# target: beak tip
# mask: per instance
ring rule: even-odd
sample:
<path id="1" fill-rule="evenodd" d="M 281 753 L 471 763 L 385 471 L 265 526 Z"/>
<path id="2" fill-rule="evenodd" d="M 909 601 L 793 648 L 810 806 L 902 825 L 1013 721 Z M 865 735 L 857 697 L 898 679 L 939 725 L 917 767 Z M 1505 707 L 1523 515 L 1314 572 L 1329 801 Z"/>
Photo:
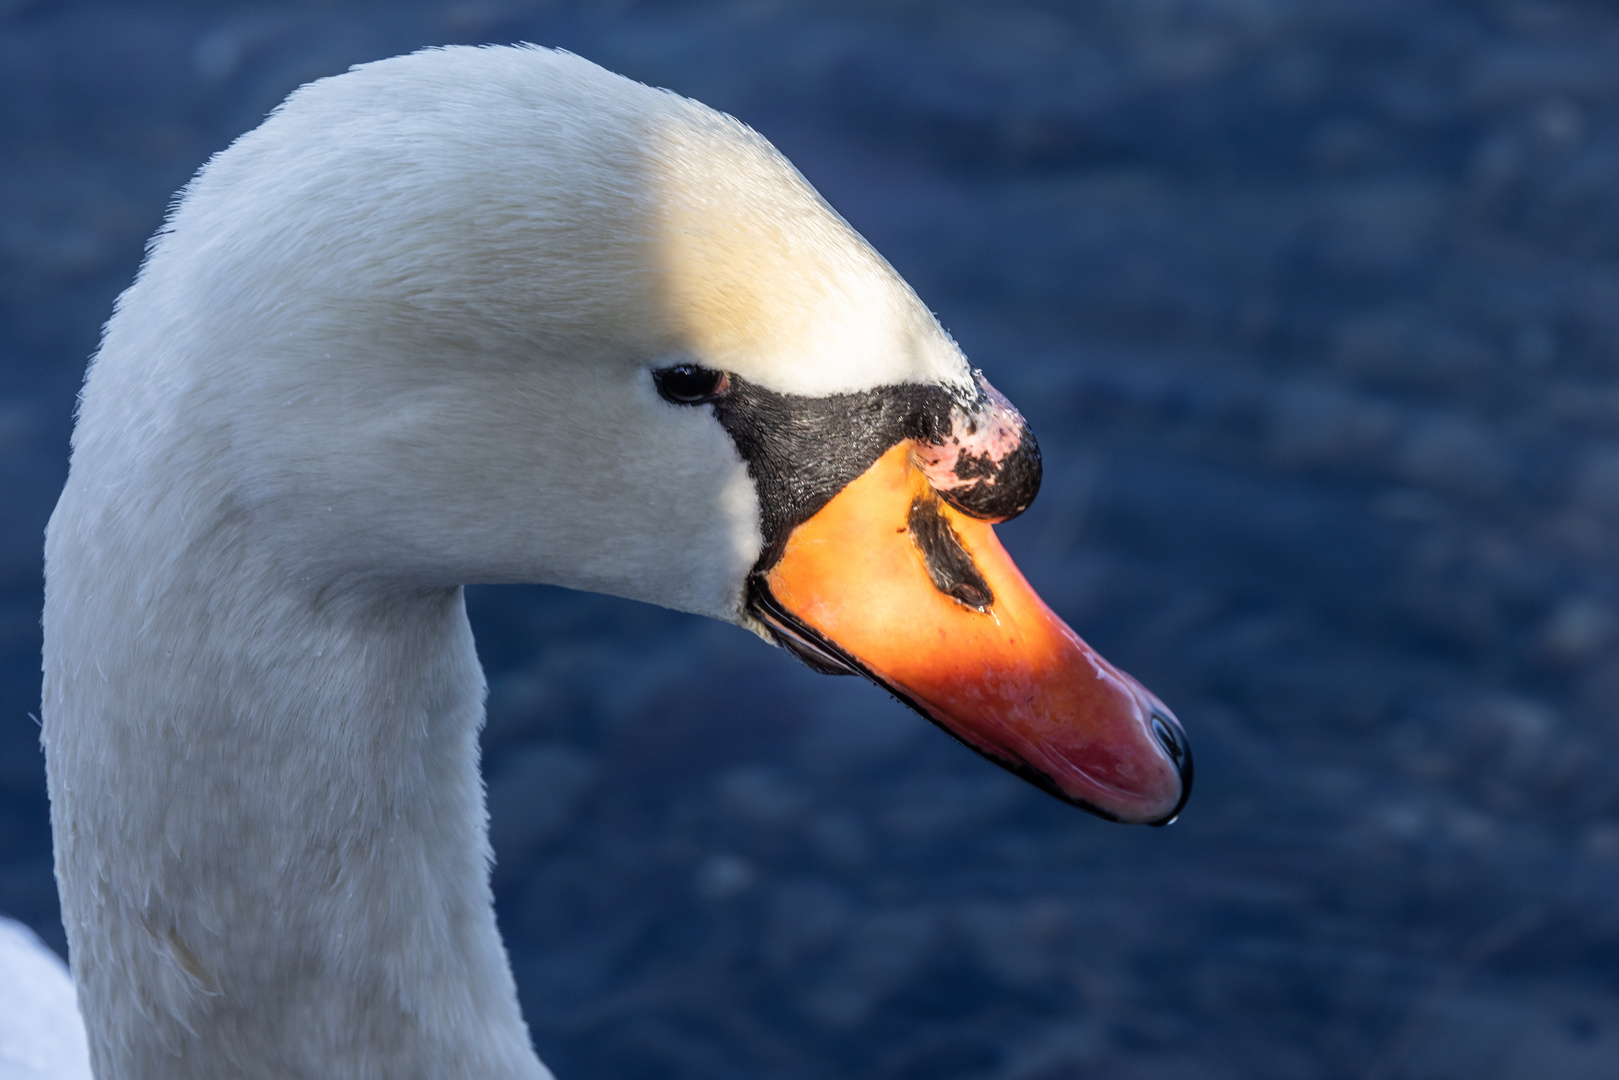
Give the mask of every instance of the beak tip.
<path id="1" fill-rule="evenodd" d="M 1194 765 L 1190 744 L 1180 723 L 1166 708 L 1156 704 L 1150 708 L 1150 721 L 1152 732 L 1178 774 L 1180 782 L 1179 797 L 1173 809 L 1164 817 L 1146 823 L 1155 827 L 1162 827 L 1175 823 L 1189 798 L 1193 787 Z"/>
<path id="2" fill-rule="evenodd" d="M 1114 772 L 1114 783 L 1106 783 L 1089 769 L 1061 770 L 1041 778 L 1036 784 L 1070 804 L 1110 821 L 1162 827 L 1175 822 L 1188 802 L 1193 786 L 1194 769 L 1190 744 L 1177 718 L 1152 695 L 1129 679 L 1134 702 L 1124 710 L 1133 717 L 1125 727 L 1139 734 L 1125 741 L 1135 765 L 1124 774 L 1133 779 L 1121 784 L 1122 775 Z"/>

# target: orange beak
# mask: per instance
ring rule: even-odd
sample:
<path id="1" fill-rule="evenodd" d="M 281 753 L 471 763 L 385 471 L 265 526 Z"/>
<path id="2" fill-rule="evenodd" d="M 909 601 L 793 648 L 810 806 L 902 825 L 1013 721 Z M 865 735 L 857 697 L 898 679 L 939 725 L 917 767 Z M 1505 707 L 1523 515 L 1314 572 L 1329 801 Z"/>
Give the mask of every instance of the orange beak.
<path id="1" fill-rule="evenodd" d="M 913 459 L 913 444 L 905 441 L 886 452 L 874 465 L 792 532 L 778 561 L 751 581 L 750 607 L 785 644 L 818 669 L 865 674 L 971 748 L 1064 800 L 1116 821 L 1162 825 L 1175 819 L 1190 792 L 1193 768 L 1184 733 L 1170 711 L 1140 684 L 1102 659 L 1039 599 L 1001 546 L 990 523 L 970 518 L 940 500 Z"/>

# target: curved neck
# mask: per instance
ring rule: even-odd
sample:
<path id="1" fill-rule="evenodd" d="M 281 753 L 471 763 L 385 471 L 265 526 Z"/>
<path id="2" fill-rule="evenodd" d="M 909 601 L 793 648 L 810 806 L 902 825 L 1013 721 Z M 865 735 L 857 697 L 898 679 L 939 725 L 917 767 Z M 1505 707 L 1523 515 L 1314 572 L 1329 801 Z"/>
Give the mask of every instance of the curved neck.
<path id="1" fill-rule="evenodd" d="M 478 746 L 483 685 L 460 590 L 331 593 L 246 558 L 225 520 L 188 520 L 178 533 L 138 525 L 174 517 L 117 507 L 115 493 L 90 491 L 81 474 L 66 489 L 49 532 L 43 720 L 63 916 L 98 1076 L 105 1080 L 249 1076 L 539 1078 L 549 1076 L 532 1052 L 491 908 Z"/>

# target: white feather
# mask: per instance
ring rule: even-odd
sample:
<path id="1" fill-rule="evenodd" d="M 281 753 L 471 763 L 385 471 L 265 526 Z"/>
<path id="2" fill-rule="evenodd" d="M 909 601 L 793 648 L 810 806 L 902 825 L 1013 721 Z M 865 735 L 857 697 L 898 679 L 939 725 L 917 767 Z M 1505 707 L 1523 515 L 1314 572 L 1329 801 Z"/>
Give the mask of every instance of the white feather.
<path id="1" fill-rule="evenodd" d="M 0 918 L 0 1080 L 89 1080 L 91 1073 L 83 1026 L 76 1005 L 74 990 L 65 965 L 26 927 L 10 919 Z"/>

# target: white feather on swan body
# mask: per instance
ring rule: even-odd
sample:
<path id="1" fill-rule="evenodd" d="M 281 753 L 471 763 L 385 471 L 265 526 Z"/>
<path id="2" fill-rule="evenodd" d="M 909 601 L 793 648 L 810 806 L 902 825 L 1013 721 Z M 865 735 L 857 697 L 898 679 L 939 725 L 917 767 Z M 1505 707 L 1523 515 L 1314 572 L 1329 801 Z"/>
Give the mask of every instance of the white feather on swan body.
<path id="1" fill-rule="evenodd" d="M 0 1080 L 91 1080 L 91 1071 L 85 1035 L 76 1005 L 74 988 L 64 963 L 26 927 L 10 919 L 0 917 Z"/>
<path id="2" fill-rule="evenodd" d="M 757 134 L 697 104 L 626 80 L 567 54 L 529 48 L 450 49 L 383 61 L 308 86 L 204 168 L 185 192 L 111 320 L 84 387 L 70 477 L 48 529 L 44 729 L 63 916 L 93 1059 L 102 1080 L 250 1077 L 546 1077 L 531 1048 L 491 909 L 477 743 L 484 685 L 458 587 L 466 582 L 537 581 L 613 593 L 746 624 L 741 585 L 761 546 L 757 491 L 736 449 L 710 418 L 660 402 L 647 375 L 653 364 L 691 356 L 777 391 L 821 395 L 907 381 L 970 387 L 967 363 L 907 286 Z"/>

